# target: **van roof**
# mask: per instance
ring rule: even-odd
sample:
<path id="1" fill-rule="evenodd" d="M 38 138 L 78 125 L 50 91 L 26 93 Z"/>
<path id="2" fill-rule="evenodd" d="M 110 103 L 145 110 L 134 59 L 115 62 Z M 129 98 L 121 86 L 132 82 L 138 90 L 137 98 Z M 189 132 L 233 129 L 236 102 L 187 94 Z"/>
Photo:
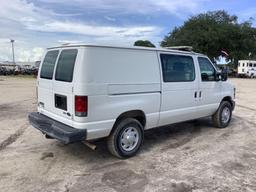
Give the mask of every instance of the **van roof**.
<path id="1" fill-rule="evenodd" d="M 95 47 L 110 48 L 127 49 L 140 50 L 157 51 L 169 52 L 176 53 L 183 53 L 197 55 L 205 56 L 204 54 L 198 53 L 191 51 L 189 51 L 179 50 L 178 47 L 158 48 L 143 47 L 137 46 L 124 46 L 106 45 L 88 44 L 66 44 L 64 45 L 56 46 L 47 48 L 48 50 L 51 49 L 63 48 L 70 47 Z M 185 46 L 179 46 L 183 49 L 184 49 Z"/>

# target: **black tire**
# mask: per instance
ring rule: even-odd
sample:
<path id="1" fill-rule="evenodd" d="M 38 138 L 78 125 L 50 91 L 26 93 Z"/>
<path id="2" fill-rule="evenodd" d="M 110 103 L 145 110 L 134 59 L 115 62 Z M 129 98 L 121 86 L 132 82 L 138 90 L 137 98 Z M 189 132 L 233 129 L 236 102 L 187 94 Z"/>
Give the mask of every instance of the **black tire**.
<path id="1" fill-rule="evenodd" d="M 230 103 L 231 102 L 226 101 L 222 101 L 218 109 L 212 117 L 213 125 L 218 128 L 226 128 L 229 124 L 231 120 L 232 116 L 232 107 Z M 229 118 L 224 118 L 223 120 L 222 116 L 222 113 L 224 113 L 224 110 L 229 110 L 229 114 L 230 112 Z"/>
<path id="2" fill-rule="evenodd" d="M 119 158 L 126 158 L 134 156 L 139 150 L 143 142 L 144 136 L 144 134 L 143 127 L 139 121 L 133 118 L 126 118 L 117 123 L 117 124 L 113 129 L 112 133 L 110 135 L 107 140 L 108 150 L 109 148 L 110 153 Z M 123 144 L 121 140 L 124 136 L 126 130 L 131 128 L 134 129 L 134 133 L 135 131 L 137 136 L 135 137 L 137 141 L 135 142 L 134 147 L 133 149 L 128 151 L 126 150 L 124 150 L 124 148 Z"/>

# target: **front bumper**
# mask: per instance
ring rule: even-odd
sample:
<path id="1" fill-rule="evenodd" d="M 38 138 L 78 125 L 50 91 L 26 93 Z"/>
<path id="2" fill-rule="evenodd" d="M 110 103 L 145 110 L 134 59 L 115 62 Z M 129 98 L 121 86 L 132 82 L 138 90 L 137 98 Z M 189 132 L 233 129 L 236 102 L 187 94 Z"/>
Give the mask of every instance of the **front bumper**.
<path id="1" fill-rule="evenodd" d="M 48 117 L 37 112 L 33 112 L 28 115 L 28 117 L 29 121 L 32 126 L 39 130 L 44 134 L 45 134 L 50 137 L 54 138 L 63 142 L 67 144 L 68 143 L 78 142 L 86 139 L 86 129 L 76 129 L 74 128 L 59 122 Z"/>

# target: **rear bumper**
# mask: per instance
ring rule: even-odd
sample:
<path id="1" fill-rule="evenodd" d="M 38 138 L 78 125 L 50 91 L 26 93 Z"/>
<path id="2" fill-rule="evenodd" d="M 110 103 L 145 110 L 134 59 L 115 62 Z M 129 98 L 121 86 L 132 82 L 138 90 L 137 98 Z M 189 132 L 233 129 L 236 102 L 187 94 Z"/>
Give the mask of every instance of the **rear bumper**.
<path id="1" fill-rule="evenodd" d="M 67 144 L 68 143 L 78 142 L 86 139 L 86 129 L 76 129 L 59 122 L 39 113 L 35 112 L 29 114 L 28 118 L 31 125 L 42 132 L 44 134 L 51 137 L 61 141 Z"/>

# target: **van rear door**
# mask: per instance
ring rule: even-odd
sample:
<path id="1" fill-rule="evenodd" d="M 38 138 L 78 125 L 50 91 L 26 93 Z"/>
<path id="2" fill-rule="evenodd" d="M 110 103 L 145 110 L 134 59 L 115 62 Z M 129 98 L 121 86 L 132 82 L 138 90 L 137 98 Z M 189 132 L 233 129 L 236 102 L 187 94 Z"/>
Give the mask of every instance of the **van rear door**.
<path id="1" fill-rule="evenodd" d="M 74 66 L 75 64 L 78 51 L 77 49 L 63 49 L 60 53 L 56 67 L 55 72 L 55 76 L 53 81 L 54 113 L 58 115 L 67 119 L 73 119 L 74 107 L 73 84 L 73 78 Z"/>
<path id="2" fill-rule="evenodd" d="M 37 87 L 38 95 L 38 111 L 43 114 L 48 113 L 53 113 L 54 111 L 54 102 L 52 98 L 53 98 L 53 83 L 52 78 L 53 80 L 54 71 L 57 60 L 59 54 L 59 50 L 51 50 L 46 53 L 43 61 L 40 67 L 40 69 L 38 77 L 38 83 Z"/>
<path id="3" fill-rule="evenodd" d="M 72 126 L 72 121 L 70 121 L 73 117 L 74 110 L 73 81 L 73 73 L 77 55 L 78 51 L 77 49 L 60 49 L 58 50 L 49 50 L 46 54 L 40 70 L 40 74 L 38 82 L 38 111 L 56 120 L 66 124 Z"/>

